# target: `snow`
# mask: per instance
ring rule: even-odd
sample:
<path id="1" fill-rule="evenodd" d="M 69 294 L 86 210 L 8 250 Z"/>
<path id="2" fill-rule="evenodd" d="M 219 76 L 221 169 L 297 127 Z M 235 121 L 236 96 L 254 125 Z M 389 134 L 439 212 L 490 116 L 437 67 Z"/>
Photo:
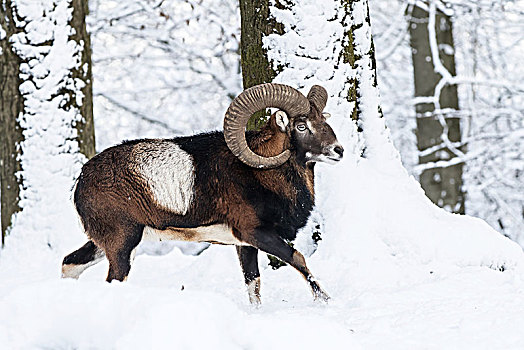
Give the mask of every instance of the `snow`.
<path id="1" fill-rule="evenodd" d="M 0 290 L 0 343 L 7 348 L 56 348 L 103 349 L 184 348 L 255 349 L 293 347 L 309 349 L 350 347 L 358 349 L 409 348 L 520 348 L 524 343 L 519 324 L 524 310 L 524 284 L 518 275 L 510 271 L 501 272 L 481 266 L 460 266 L 435 260 L 421 263 L 399 244 L 394 251 L 376 234 L 370 234 L 370 230 L 361 230 L 363 223 L 358 222 L 347 232 L 336 231 L 326 235 L 318 251 L 309 260 L 310 267 L 333 297 L 328 305 L 314 303 L 304 282 L 290 267 L 274 271 L 268 268 L 262 269 L 263 289 L 263 306 L 256 310 L 249 305 L 233 247 L 214 246 L 197 257 L 187 256 L 176 250 L 162 257 L 143 255 L 137 257 L 127 283 L 103 283 L 108 263 L 102 263 L 89 270 L 77 281 L 59 279 L 60 254 L 46 260 L 36 251 L 32 256 L 45 266 L 33 267 L 33 277 L 22 267 L 17 268 L 9 261 L 2 261 L 3 286 Z M 360 211 L 344 219 L 356 220 Z M 505 246 L 506 240 L 501 240 L 494 244 Z M 427 237 L 421 234 L 418 245 Z M 360 175 L 370 174 L 368 168 Z"/>
<path id="2" fill-rule="evenodd" d="M 378 92 L 372 85 L 373 77 L 365 57 L 360 62 L 360 70 L 354 71 L 344 64 L 334 71 L 335 45 L 341 24 L 331 20 L 321 33 L 317 29 L 323 14 L 333 14 L 335 3 L 324 0 L 321 11 L 306 10 L 315 0 L 303 0 L 303 7 L 279 16 L 310 24 L 296 27 L 298 36 L 290 30 L 280 38 L 269 37 L 270 54 L 276 60 L 286 60 L 288 66 L 277 79 L 295 86 L 306 87 L 319 82 L 332 94 L 342 90 L 340 96 L 331 96 L 326 110 L 332 113 L 330 121 L 346 151 L 345 159 L 335 166 L 319 164 L 316 170 L 317 209 L 313 215 L 322 223 L 322 239 L 314 253 L 306 259 L 310 270 L 332 298 L 328 304 L 314 302 L 303 279 L 291 268 L 271 269 L 264 254 L 260 254 L 262 285 L 262 307 L 250 306 L 234 247 L 211 246 L 198 256 L 185 255 L 181 249 L 158 249 L 164 256 L 147 255 L 156 249 L 144 245 L 132 266 L 128 282 L 104 283 L 108 265 L 105 261 L 87 270 L 78 281 L 59 279 L 62 257 L 86 242 L 68 197 L 81 159 L 61 151 L 53 153 L 44 152 L 64 140 L 66 116 L 50 113 L 57 110 L 56 101 L 35 100 L 35 115 L 28 116 L 27 150 L 24 154 L 29 186 L 25 193 L 24 209 L 0 254 L 0 346 L 6 349 L 142 349 L 146 348 L 217 349 L 332 348 L 369 349 L 443 348 L 516 349 L 524 347 L 524 336 L 521 325 L 524 320 L 524 254 L 518 245 L 498 233 L 480 219 L 451 214 L 433 205 L 424 195 L 418 183 L 405 171 L 391 142 L 383 118 L 378 118 Z M 360 92 L 367 99 L 362 107 L 364 140 L 357 138 L 355 125 L 348 117 L 353 106 L 343 98 L 347 79 L 356 74 L 365 76 Z M 292 54 L 270 48 L 279 41 L 299 40 L 305 54 L 324 58 L 311 64 Z M 371 29 L 364 25 L 355 34 L 358 43 L 365 44 Z M 324 73 L 306 79 L 303 66 Z M 358 3 L 358 18 L 364 19 L 365 3 Z M 298 239 L 307 251 L 306 228 Z M 357 157 L 364 143 L 368 158 Z M 35 87 L 28 84 L 24 87 L 35 96 Z M 52 75 L 61 67 L 49 66 Z"/>

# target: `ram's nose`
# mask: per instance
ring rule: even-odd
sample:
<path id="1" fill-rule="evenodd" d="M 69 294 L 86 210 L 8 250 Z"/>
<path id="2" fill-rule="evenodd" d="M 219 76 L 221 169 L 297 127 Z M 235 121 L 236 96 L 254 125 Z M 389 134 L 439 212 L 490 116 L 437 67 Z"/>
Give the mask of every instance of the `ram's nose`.
<path id="1" fill-rule="evenodd" d="M 329 160 L 328 162 L 336 162 L 340 161 L 343 157 L 344 147 L 343 149 L 342 145 L 337 142 L 338 143 L 333 144 L 330 146 L 325 154 Z"/>
<path id="2" fill-rule="evenodd" d="M 340 156 L 341 159 L 343 156 L 344 148 L 340 145 L 336 145 L 333 150 L 334 150 L 334 152 Z"/>

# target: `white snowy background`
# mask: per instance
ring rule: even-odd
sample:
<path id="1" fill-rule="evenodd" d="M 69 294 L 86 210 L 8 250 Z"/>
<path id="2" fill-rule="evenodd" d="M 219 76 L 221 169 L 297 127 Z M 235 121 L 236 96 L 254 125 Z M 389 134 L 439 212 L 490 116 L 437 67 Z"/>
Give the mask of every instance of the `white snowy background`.
<path id="1" fill-rule="evenodd" d="M 107 267 L 106 261 L 86 271 L 78 281 L 59 279 L 62 257 L 86 242 L 70 200 L 70 188 L 83 160 L 60 149 L 69 136 L 59 122 L 72 117 L 52 114 L 54 106 L 41 103 L 60 86 L 67 68 L 60 65 L 74 62 L 75 47 L 60 30 L 70 14 L 66 8 L 46 7 L 46 2 L 27 1 L 26 20 L 34 19 L 34 30 L 18 42 L 23 54 L 38 61 L 22 73 L 32 77 L 42 94 L 26 103 L 36 113 L 26 116 L 30 123 L 24 160 L 31 185 L 24 194 L 26 201 L 0 256 L 0 347 L 7 349 L 215 349 L 343 348 L 368 349 L 431 349 L 454 348 L 479 349 L 524 349 L 524 257 L 521 247 L 475 217 L 454 215 L 434 206 L 402 165 L 392 141 L 382 119 L 376 117 L 378 97 L 363 59 L 357 72 L 343 66 L 334 69 L 343 29 L 339 21 L 324 21 L 337 13 L 336 1 L 303 0 L 292 11 L 274 12 L 288 30 L 282 37 L 272 36 L 265 41 L 275 62 L 289 64 L 276 79 L 306 91 L 313 83 L 324 85 L 332 95 L 325 109 L 333 113 L 330 122 L 347 151 L 344 160 L 335 166 L 319 164 L 317 171 L 317 212 L 323 219 L 323 234 L 317 250 L 307 258 L 309 267 L 332 298 L 328 304 L 314 303 L 304 280 L 289 266 L 275 271 L 268 267 L 266 256 L 260 256 L 263 304 L 258 310 L 249 305 L 234 247 L 212 246 L 197 256 L 183 254 L 188 250 L 157 248 L 166 255 L 138 254 L 126 283 L 104 283 Z M 180 6 L 150 1 L 131 2 L 93 1 L 90 23 L 94 35 L 95 111 L 99 150 L 124 138 L 174 135 L 218 128 L 231 97 L 241 90 L 238 62 L 234 58 L 238 43 L 238 11 L 219 0 L 205 0 L 204 4 L 187 2 Z M 337 95 L 346 88 L 346 77 L 362 73 L 366 78 L 362 87 L 364 135 L 359 140 L 349 116 L 352 106 Z M 48 53 L 32 52 L 27 45 L 54 35 L 55 43 Z M 365 25 L 354 34 L 361 45 L 371 32 Z M 369 153 L 366 159 L 356 156 L 361 142 L 366 143 Z M 298 247 L 309 253 L 305 231 L 298 241 Z M 140 24 L 133 33 L 122 22 L 126 18 Z M 231 49 L 231 56 L 216 58 L 223 45 Z M 363 16 L 365 9 L 357 6 L 354 16 Z M 54 147 L 60 150 L 50 155 L 46 150 Z M 191 91 L 187 84 L 202 84 Z M 167 87 L 179 87 L 180 95 Z M 169 30 L 157 24 L 160 18 Z M 50 14 L 42 19 L 42 8 Z M 148 245 L 142 252 L 155 251 Z"/>

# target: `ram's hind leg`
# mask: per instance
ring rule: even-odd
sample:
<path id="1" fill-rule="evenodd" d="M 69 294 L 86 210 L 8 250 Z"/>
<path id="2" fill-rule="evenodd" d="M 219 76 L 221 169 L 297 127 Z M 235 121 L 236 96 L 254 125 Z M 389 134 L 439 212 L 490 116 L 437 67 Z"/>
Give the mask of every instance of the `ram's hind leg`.
<path id="1" fill-rule="evenodd" d="M 62 268 L 62 278 L 71 278 L 78 279 L 81 274 L 89 267 L 101 261 L 105 255 L 103 250 L 98 247 L 90 240 L 83 246 L 77 250 L 72 253 L 68 255 L 63 259 Z"/>
<path id="2" fill-rule="evenodd" d="M 236 246 L 237 252 L 247 288 L 251 304 L 256 305 L 260 305 L 261 302 L 260 297 L 260 276 L 257 257 L 258 255 L 258 251 L 256 248 L 249 246 Z"/>
<path id="3" fill-rule="evenodd" d="M 141 241 L 144 228 L 144 225 L 132 224 L 128 224 L 119 226 L 105 245 L 103 246 L 109 263 L 109 269 L 106 281 L 110 282 L 113 280 L 124 281 L 128 276 L 131 266 L 132 255 L 134 250 Z"/>
<path id="4" fill-rule="evenodd" d="M 316 301 L 317 300 L 328 301 L 330 298 L 326 292 L 318 284 L 308 268 L 307 268 L 305 260 L 302 254 L 287 244 L 277 233 L 272 230 L 264 230 L 256 229 L 253 235 L 248 238 L 249 240 L 247 243 L 267 253 L 275 256 L 292 266 L 301 273 L 309 285 Z"/>

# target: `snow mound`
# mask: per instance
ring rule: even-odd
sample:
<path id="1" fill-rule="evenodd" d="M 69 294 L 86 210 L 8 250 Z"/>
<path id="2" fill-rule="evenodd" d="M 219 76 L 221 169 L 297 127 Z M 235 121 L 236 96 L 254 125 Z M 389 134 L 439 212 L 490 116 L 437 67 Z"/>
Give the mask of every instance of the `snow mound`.
<path id="1" fill-rule="evenodd" d="M 320 187 L 324 187 L 325 191 L 319 193 L 319 207 L 326 220 L 325 242 L 320 246 L 319 251 L 339 252 L 363 259 L 394 257 L 398 260 L 404 260 L 423 265 L 440 264 L 450 264 L 462 267 L 469 266 L 485 266 L 502 271 L 513 268 L 523 272 L 524 258 L 522 250 L 516 243 L 501 235 L 482 220 L 477 218 L 449 213 L 435 206 L 424 194 L 418 182 L 401 170 L 382 169 L 377 162 L 365 159 L 356 161 L 344 160 L 338 169 L 329 169 L 325 167 L 320 172 Z"/>
<path id="2" fill-rule="evenodd" d="M 4 317 L 0 320 L 0 342 L 4 348 L 101 349 L 166 349 L 175 347 L 183 349 L 274 349 L 278 348 L 335 346 L 354 343 L 342 326 L 333 321 L 322 320 L 313 315 L 305 315 L 301 312 L 277 312 L 278 318 L 235 303 L 226 296 L 216 293 L 201 291 L 187 293 L 176 288 L 138 286 L 119 283 L 86 282 L 50 280 L 43 282 L 31 283 L 8 294 L 0 302 L 0 308 Z M 302 336 L 304 330 L 312 327 L 316 330 L 306 337 Z"/>

